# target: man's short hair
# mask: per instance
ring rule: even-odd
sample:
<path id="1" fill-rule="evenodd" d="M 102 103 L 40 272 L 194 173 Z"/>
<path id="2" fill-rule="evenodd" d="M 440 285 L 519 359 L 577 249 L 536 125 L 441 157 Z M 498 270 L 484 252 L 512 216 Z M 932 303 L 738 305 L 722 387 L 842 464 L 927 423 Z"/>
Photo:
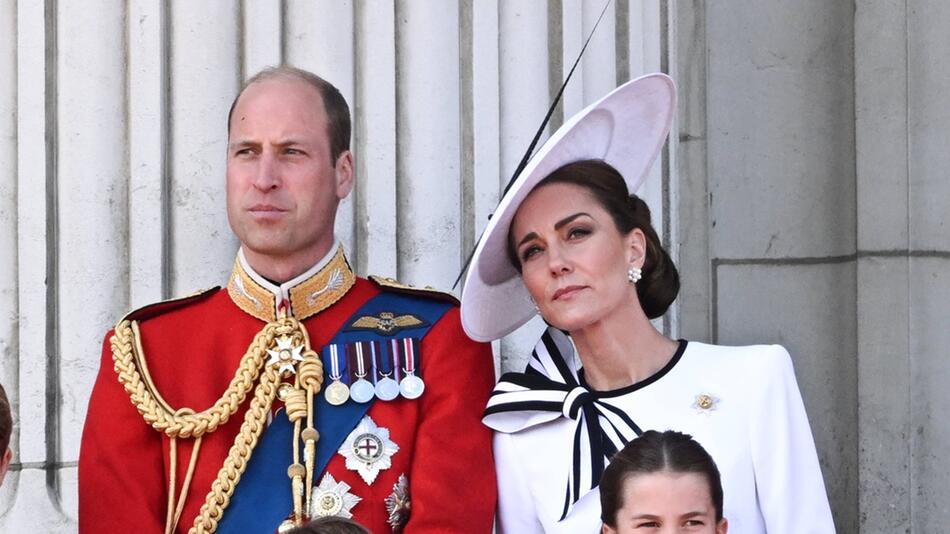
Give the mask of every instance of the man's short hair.
<path id="1" fill-rule="evenodd" d="M 336 87 L 321 77 L 308 71 L 287 65 L 272 67 L 268 67 L 246 80 L 231 105 L 228 116 L 227 130 L 229 137 L 232 117 L 236 104 L 243 93 L 249 86 L 257 82 L 279 79 L 294 80 L 303 82 L 316 89 L 321 96 L 328 119 L 327 133 L 329 138 L 330 144 L 331 157 L 334 163 L 341 154 L 350 149 L 351 121 L 349 109 L 345 99 Z"/>
<path id="2" fill-rule="evenodd" d="M 9 447 L 13 425 L 11 407 L 8 398 L 2 384 L 0 384 L 0 458 Z"/>

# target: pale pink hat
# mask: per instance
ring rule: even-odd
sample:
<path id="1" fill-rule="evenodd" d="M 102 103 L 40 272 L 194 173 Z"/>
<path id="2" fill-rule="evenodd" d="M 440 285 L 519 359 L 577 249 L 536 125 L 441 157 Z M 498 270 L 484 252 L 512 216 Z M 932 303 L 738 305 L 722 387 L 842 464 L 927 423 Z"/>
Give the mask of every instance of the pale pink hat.
<path id="1" fill-rule="evenodd" d="M 675 87 L 671 77 L 658 73 L 643 76 L 622 85 L 571 118 L 551 136 L 532 158 L 515 180 L 497 207 L 476 248 L 466 276 L 461 302 L 461 321 L 466 332 L 473 340 L 488 341 L 503 337 L 524 324 L 537 312 L 517 270 L 510 262 L 507 251 L 509 227 L 518 207 L 538 183 L 558 168 L 576 161 L 599 158 L 617 169 L 624 178 L 630 193 L 637 190 L 663 145 L 671 126 L 675 102 Z"/>

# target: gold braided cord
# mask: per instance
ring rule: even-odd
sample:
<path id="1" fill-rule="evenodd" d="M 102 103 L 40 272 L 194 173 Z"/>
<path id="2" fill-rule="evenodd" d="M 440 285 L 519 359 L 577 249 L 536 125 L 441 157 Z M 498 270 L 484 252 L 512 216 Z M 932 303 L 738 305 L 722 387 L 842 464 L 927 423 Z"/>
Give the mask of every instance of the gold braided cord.
<path id="1" fill-rule="evenodd" d="M 169 469 L 169 486 L 167 498 L 167 503 L 166 520 L 164 534 L 174 534 L 174 514 L 176 486 L 177 468 L 177 438 L 170 438 L 169 449 L 170 466 Z"/>
<path id="2" fill-rule="evenodd" d="M 311 351 L 304 354 L 304 361 L 298 363 L 297 368 L 298 386 L 304 389 L 315 393 L 320 391 L 324 378 L 324 374 L 323 363 L 315 352 Z"/>
<path id="3" fill-rule="evenodd" d="M 305 490 L 305 501 L 304 508 L 309 515 L 311 507 L 311 501 L 314 471 L 315 467 L 315 450 L 316 442 L 319 438 L 319 434 L 313 426 L 313 401 L 314 393 L 312 389 L 307 389 L 307 428 L 302 432 L 301 437 L 305 442 L 304 462 L 306 471 Z"/>
<path id="4" fill-rule="evenodd" d="M 295 389 L 286 392 L 284 400 L 287 415 L 291 422 L 296 422 L 307 416 L 307 401 L 306 397 L 307 393 L 303 390 Z"/>
<path id="5" fill-rule="evenodd" d="M 170 449 L 172 469 L 178 470 L 175 440 L 179 438 L 196 438 L 185 480 L 173 514 L 172 505 L 175 501 L 175 474 L 170 472 L 169 516 L 166 520 L 166 529 L 176 527 L 188 492 L 202 435 L 213 432 L 236 412 L 253 388 L 253 396 L 243 422 L 226 459 L 209 491 L 189 534 L 209 534 L 215 531 L 263 431 L 280 383 L 284 363 L 272 360 L 264 362 L 269 352 L 272 357 L 285 353 L 277 343 L 277 350 L 270 350 L 279 338 L 284 342 L 302 345 L 304 360 L 295 366 L 299 372 L 294 390 L 289 391 L 288 414 L 295 423 L 295 458 L 299 458 L 297 445 L 303 420 L 312 426 L 312 395 L 319 391 L 323 381 L 323 367 L 318 355 L 311 349 L 307 331 L 295 318 L 281 315 L 277 320 L 267 324 L 255 337 L 242 358 L 234 377 L 223 395 L 207 410 L 197 413 L 189 408 L 173 409 L 161 396 L 151 378 L 145 358 L 137 322 L 124 320 L 117 325 L 110 340 L 115 372 L 134 405 L 148 424 L 171 439 Z M 307 469 L 295 459 L 294 472 L 294 494 L 303 496 L 303 479 Z M 295 502 L 296 522 L 301 523 L 303 509 L 300 502 Z M 318 438 L 314 430 L 309 445 L 308 450 Z M 306 472 L 308 483 L 313 474 Z"/>
<path id="6" fill-rule="evenodd" d="M 240 430 L 219 473 L 212 486 L 188 534 L 209 534 L 214 532 L 249 461 L 252 453 L 265 426 L 267 416 L 276 394 L 280 376 L 277 370 L 272 366 L 268 366 L 262 375 L 260 383 L 255 389 L 253 397 Z"/>
<path id="7" fill-rule="evenodd" d="M 202 440 L 202 436 L 195 439 L 185 479 L 182 486 L 182 490 L 176 506 L 173 525 L 176 529 L 185 505 L 187 496 L 189 492 L 192 478 L 197 464 L 197 459 L 201 448 Z"/>
<path id="8" fill-rule="evenodd" d="M 198 413 L 174 411 L 161 398 L 144 365 L 144 357 L 137 347 L 140 343 L 135 321 L 122 320 L 116 327 L 110 342 L 113 354 L 114 368 L 132 402 L 148 424 L 172 438 L 198 437 L 208 432 L 212 432 L 227 421 L 238 409 L 257 380 L 266 358 L 266 350 L 277 336 L 292 332 L 301 326 L 292 317 L 267 324 L 255 337 L 242 359 L 234 377 L 223 395 L 208 409 Z"/>
<path id="9" fill-rule="evenodd" d="M 202 442 L 202 437 L 197 437 L 194 442 L 185 479 L 182 485 L 181 491 L 176 502 L 177 454 L 177 438 L 170 438 L 169 453 L 170 458 L 169 477 L 168 506 L 166 518 L 165 534 L 173 534 L 179 521 L 189 490 Z"/>

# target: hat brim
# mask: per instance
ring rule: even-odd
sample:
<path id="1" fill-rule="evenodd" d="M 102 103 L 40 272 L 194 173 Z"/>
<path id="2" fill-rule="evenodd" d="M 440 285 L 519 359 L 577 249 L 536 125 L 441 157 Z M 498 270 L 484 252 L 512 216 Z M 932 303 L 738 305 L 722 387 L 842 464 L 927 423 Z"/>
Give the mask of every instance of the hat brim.
<path id="1" fill-rule="evenodd" d="M 671 126 L 675 102 L 675 87 L 673 81 L 664 73 L 646 75 L 626 83 L 572 117 L 548 139 L 523 169 L 497 207 L 477 246 L 467 273 L 461 301 L 461 322 L 468 336 L 477 341 L 492 341 L 511 333 L 532 318 L 536 310 L 518 272 L 509 260 L 507 249 L 510 224 L 520 205 L 540 181 L 562 166 L 580 160 L 599 159 L 613 166 L 623 176 L 630 193 L 637 190 L 662 147 Z"/>

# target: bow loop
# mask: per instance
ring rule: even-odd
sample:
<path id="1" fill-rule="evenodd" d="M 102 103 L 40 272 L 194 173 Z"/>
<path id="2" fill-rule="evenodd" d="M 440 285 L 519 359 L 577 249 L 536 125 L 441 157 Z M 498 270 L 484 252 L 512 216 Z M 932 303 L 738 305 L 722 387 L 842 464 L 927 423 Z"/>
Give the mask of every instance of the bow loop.
<path id="1" fill-rule="evenodd" d="M 566 396 L 563 404 L 562 413 L 567 419 L 577 420 L 581 410 L 585 405 L 594 401 L 594 398 L 590 391 L 582 386 L 576 386 Z"/>
<path id="2" fill-rule="evenodd" d="M 488 403 L 483 421 L 489 427 L 499 432 L 511 433 L 550 422 L 561 417 L 575 422 L 572 466 L 567 470 L 565 500 L 561 520 L 568 516 L 577 501 L 599 485 L 600 478 L 610 456 L 642 432 L 623 410 L 612 405 L 610 399 L 600 399 L 583 385 L 574 366 L 574 351 L 572 343 L 566 334 L 552 327 L 544 333 L 534 349 L 527 370 L 523 373 L 506 373 L 496 386 Z"/>

